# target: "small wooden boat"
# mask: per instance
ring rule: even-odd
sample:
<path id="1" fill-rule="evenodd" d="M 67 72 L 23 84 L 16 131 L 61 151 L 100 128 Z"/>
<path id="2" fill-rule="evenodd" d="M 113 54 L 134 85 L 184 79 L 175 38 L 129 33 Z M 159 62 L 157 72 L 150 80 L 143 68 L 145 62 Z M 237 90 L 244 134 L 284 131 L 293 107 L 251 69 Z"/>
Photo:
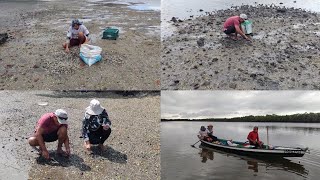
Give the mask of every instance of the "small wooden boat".
<path id="1" fill-rule="evenodd" d="M 240 155 L 258 157 L 302 157 L 308 150 L 308 148 L 291 147 L 273 146 L 275 147 L 265 146 L 261 149 L 255 148 L 252 146 L 246 144 L 248 143 L 243 142 L 233 141 L 231 142 L 227 140 L 223 139 L 218 139 L 218 141 L 214 142 L 209 142 L 202 140 L 201 141 L 201 145 L 204 146 L 215 149 Z"/>

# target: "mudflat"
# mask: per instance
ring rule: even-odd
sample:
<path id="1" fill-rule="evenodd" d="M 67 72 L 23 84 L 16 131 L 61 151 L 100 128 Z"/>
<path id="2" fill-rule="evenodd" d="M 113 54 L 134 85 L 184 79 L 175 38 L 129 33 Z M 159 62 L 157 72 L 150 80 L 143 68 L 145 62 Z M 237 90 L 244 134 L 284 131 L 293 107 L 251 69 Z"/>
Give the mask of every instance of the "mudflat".
<path id="1" fill-rule="evenodd" d="M 1 106 L 0 121 L 0 137 L 1 141 L 0 150 L 0 172 L 2 179 L 96 179 L 160 179 L 160 125 L 159 121 L 160 109 L 159 110 L 160 103 L 159 92 L 117 93 L 108 92 L 98 93 L 86 93 L 46 91 L 0 91 Z M 48 161 L 40 157 L 37 152 L 30 147 L 26 139 L 33 134 L 36 123 L 43 113 L 54 112 L 57 108 L 62 108 L 67 111 L 69 118 L 68 134 L 71 142 L 71 156 L 66 158 L 56 155 L 57 142 L 45 143 L 53 160 Z M 101 153 L 97 147 L 93 147 L 93 154 L 86 154 L 83 145 L 83 140 L 81 136 L 82 119 L 86 108 L 94 97 L 98 99 L 103 107 L 107 110 L 109 117 L 112 122 L 112 133 L 105 143 L 105 151 Z"/>
<path id="2" fill-rule="evenodd" d="M 0 33 L 8 33 L 9 38 L 0 47 L 0 89 L 19 89 L 23 90 L 30 89 L 57 90 L 61 89 L 68 90 L 80 90 L 84 89 L 93 90 L 160 90 L 160 12 L 151 10 L 135 10 L 129 7 L 134 3 L 119 3 L 112 1 L 87 1 L 20 1 L 0 2 Z M 70 53 L 65 52 L 61 45 L 66 41 L 66 34 L 71 22 L 75 17 L 81 20 L 90 32 L 91 44 L 102 47 L 102 61 L 89 67 L 82 62 L 79 57 L 79 47 L 72 47 Z M 107 27 L 116 27 L 121 31 L 118 40 L 107 40 L 101 39 L 103 30 Z"/>
<path id="3" fill-rule="evenodd" d="M 299 9 L 279 7 L 272 5 L 256 5 L 254 6 L 244 5 L 239 7 L 233 7 L 229 9 L 212 12 L 208 12 L 204 15 L 194 18 L 180 20 L 171 23 L 176 29 L 174 34 L 164 38 L 162 44 L 161 67 L 162 71 L 161 78 L 161 83 L 162 89 L 167 89 L 171 90 L 178 89 L 217 89 L 221 90 L 225 89 L 268 90 L 293 89 L 320 89 L 319 83 L 320 81 L 320 43 L 319 39 L 320 35 L 320 14 Z M 236 41 L 228 38 L 222 31 L 223 24 L 227 18 L 238 14 L 245 13 L 253 23 L 253 34 L 250 36 L 254 43 L 249 43 L 242 38 Z"/>

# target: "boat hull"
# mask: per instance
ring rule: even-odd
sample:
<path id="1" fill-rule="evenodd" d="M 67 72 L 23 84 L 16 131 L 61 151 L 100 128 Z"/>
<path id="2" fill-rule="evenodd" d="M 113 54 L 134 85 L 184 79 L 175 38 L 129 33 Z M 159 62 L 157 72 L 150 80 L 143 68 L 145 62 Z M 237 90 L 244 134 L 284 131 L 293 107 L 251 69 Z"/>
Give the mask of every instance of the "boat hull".
<path id="1" fill-rule="evenodd" d="M 244 156 L 259 157 L 263 158 L 268 157 L 272 158 L 287 157 L 301 157 L 305 155 L 306 150 L 301 149 L 291 150 L 273 150 L 261 149 L 257 149 L 241 148 L 222 145 L 211 143 L 204 141 L 201 140 L 201 145 L 207 147 L 211 148 L 230 153 L 232 153 Z"/>

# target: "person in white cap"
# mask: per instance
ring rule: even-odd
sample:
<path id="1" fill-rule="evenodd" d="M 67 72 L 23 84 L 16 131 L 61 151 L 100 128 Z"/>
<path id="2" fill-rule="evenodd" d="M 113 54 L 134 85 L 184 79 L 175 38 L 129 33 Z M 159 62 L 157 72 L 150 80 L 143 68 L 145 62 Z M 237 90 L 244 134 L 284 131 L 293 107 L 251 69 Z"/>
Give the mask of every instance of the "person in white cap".
<path id="1" fill-rule="evenodd" d="M 64 46 L 66 52 L 69 52 L 69 47 L 76 46 L 81 46 L 81 44 L 87 43 L 89 40 L 89 32 L 87 28 L 77 19 L 73 19 L 75 20 L 72 20 L 71 26 L 70 26 L 67 34 L 68 42 L 66 42 L 63 44 L 63 48 Z"/>
<path id="2" fill-rule="evenodd" d="M 62 109 L 58 109 L 53 113 L 54 112 L 44 114 L 38 121 L 34 132 L 34 135 L 28 139 L 29 144 L 32 146 L 39 146 L 40 152 L 39 152 L 44 158 L 49 159 L 50 159 L 50 157 L 47 149 L 45 145 L 45 142 L 53 142 L 58 140 L 57 152 L 59 155 L 68 156 L 70 155 L 70 151 L 69 138 L 67 132 L 68 123 L 67 122 L 68 116 L 66 111 Z M 66 151 L 65 153 L 62 149 L 62 144 L 64 144 Z"/>
<path id="3" fill-rule="evenodd" d="M 99 101 L 95 99 L 91 100 L 90 104 L 86 109 L 86 110 L 83 121 L 82 132 L 82 136 L 84 139 L 84 144 L 85 148 L 89 151 L 91 151 L 91 145 L 94 144 L 98 144 L 98 145 L 102 152 L 104 149 L 103 143 L 107 140 L 111 133 L 111 122 L 106 111 L 104 107 L 101 106 Z"/>
<path id="4" fill-rule="evenodd" d="M 247 36 L 245 34 L 242 29 L 240 25 L 242 23 L 246 20 L 248 19 L 246 14 L 240 14 L 240 16 L 233 16 L 228 18 L 225 22 L 223 26 L 223 32 L 228 35 L 231 39 L 236 40 L 238 39 L 237 34 L 239 34 L 245 39 L 251 42 L 252 40 Z"/>

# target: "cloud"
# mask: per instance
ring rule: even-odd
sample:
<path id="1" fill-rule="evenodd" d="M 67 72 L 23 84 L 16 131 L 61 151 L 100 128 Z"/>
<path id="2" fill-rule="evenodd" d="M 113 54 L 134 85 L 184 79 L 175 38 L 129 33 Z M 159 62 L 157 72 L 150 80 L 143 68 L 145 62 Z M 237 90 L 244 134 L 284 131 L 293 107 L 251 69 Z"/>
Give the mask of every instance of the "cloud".
<path id="1" fill-rule="evenodd" d="M 320 91 L 161 91 L 161 114 L 162 118 L 206 118 L 210 117 L 221 118 L 226 118 L 253 115 L 258 115 L 275 114 L 280 115 L 310 112 L 320 112 Z"/>

